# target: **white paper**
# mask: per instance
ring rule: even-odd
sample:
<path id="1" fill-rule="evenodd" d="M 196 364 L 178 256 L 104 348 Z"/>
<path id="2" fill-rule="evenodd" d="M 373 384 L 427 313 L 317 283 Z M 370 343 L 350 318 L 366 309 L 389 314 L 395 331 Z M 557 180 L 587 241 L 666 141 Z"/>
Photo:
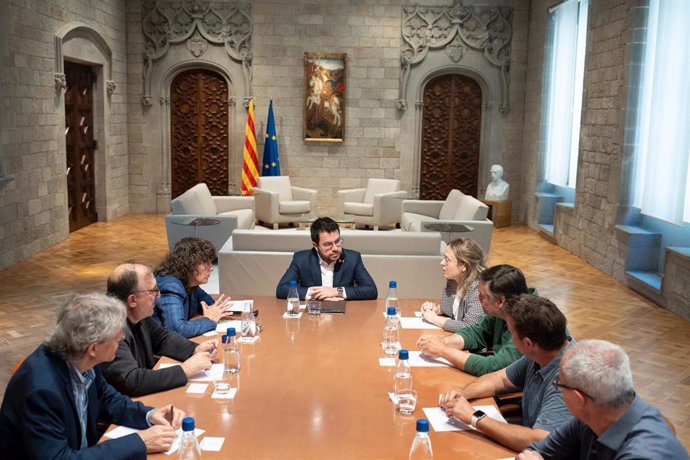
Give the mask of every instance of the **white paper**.
<path id="1" fill-rule="evenodd" d="M 170 449 L 163 454 L 170 455 L 176 452 L 179 448 L 180 443 L 182 435 L 182 428 L 178 428 L 176 431 L 176 436 L 172 444 Z M 197 438 L 206 431 L 198 428 L 195 428 L 194 433 Z"/>
<path id="2" fill-rule="evenodd" d="M 389 397 L 392 402 L 397 405 L 398 403 L 398 399 L 395 393 L 396 392 L 388 392 Z"/>
<path id="3" fill-rule="evenodd" d="M 245 343 L 250 344 L 255 343 L 259 338 L 259 336 L 244 336 L 236 340 L 240 343 Z"/>
<path id="4" fill-rule="evenodd" d="M 207 388 L 208 388 L 208 384 L 197 383 L 193 383 L 191 384 L 190 384 L 186 391 L 186 393 L 199 394 L 203 394 L 205 393 Z"/>
<path id="5" fill-rule="evenodd" d="M 416 311 L 414 312 L 415 316 L 415 317 L 420 318 L 422 317 L 422 312 L 420 311 Z"/>
<path id="6" fill-rule="evenodd" d="M 289 316 L 287 312 L 287 311 L 283 313 L 283 318 L 286 319 L 299 319 L 301 318 L 303 313 L 301 311 L 295 316 Z M 301 306 L 300 309 L 302 310 Z"/>
<path id="7" fill-rule="evenodd" d="M 228 320 L 222 321 L 217 323 L 216 331 L 225 334 L 230 327 L 234 327 L 238 335 L 241 331 L 241 320 Z"/>
<path id="8" fill-rule="evenodd" d="M 431 408 L 422 408 L 433 429 L 438 432 L 449 431 L 476 430 L 472 427 L 462 422 L 454 417 L 448 417 L 445 411 L 439 407 L 435 407 Z M 498 421 L 506 423 L 506 421 L 498 409 L 494 406 L 490 405 L 483 406 L 472 406 L 476 410 L 481 410 L 485 412 L 487 416 Z"/>
<path id="9" fill-rule="evenodd" d="M 415 317 L 400 317 L 402 329 L 441 329 L 437 326 L 432 324 L 425 321 L 421 318 Z"/>
<path id="10" fill-rule="evenodd" d="M 180 363 L 160 363 L 159 365 L 159 369 L 163 369 L 175 366 L 180 366 Z"/>
<path id="11" fill-rule="evenodd" d="M 105 436 L 111 439 L 116 439 L 130 434 L 137 433 L 139 430 L 133 428 L 122 426 L 118 426 L 111 431 L 104 433 Z"/>
<path id="12" fill-rule="evenodd" d="M 231 388 L 230 390 L 225 393 L 220 394 L 215 391 L 212 393 L 211 398 L 214 399 L 232 399 L 234 398 L 237 391 L 237 388 Z"/>
<path id="13" fill-rule="evenodd" d="M 209 336 L 208 337 L 212 336 L 216 336 L 217 335 L 217 331 L 214 330 L 210 331 L 209 331 L 201 335 L 205 336 Z"/>
<path id="14" fill-rule="evenodd" d="M 227 309 L 230 311 L 239 313 L 248 312 L 253 305 L 253 300 L 233 300 L 226 303 L 231 307 Z"/>
<path id="15" fill-rule="evenodd" d="M 211 369 L 196 374 L 188 378 L 188 382 L 211 382 L 218 379 L 222 376 L 223 370 L 223 364 L 221 363 L 212 364 Z"/>
<path id="16" fill-rule="evenodd" d="M 207 436 L 202 439 L 200 446 L 201 450 L 206 451 L 212 451 L 216 452 L 220 451 L 224 442 L 225 438 L 223 437 L 211 437 Z"/>
<path id="17" fill-rule="evenodd" d="M 379 358 L 379 365 L 383 367 L 392 367 L 396 365 L 396 361 L 395 358 Z"/>
<path id="18" fill-rule="evenodd" d="M 409 351 L 409 365 L 412 367 L 434 367 L 453 366 L 450 362 L 443 358 L 439 357 L 435 358 L 424 355 L 419 351 Z"/>
<path id="19" fill-rule="evenodd" d="M 396 317 L 401 318 L 401 313 L 399 310 L 397 311 L 395 316 L 398 316 Z M 384 318 L 387 318 L 388 314 L 387 316 L 387 311 L 385 310 L 384 309 L 383 314 Z"/>

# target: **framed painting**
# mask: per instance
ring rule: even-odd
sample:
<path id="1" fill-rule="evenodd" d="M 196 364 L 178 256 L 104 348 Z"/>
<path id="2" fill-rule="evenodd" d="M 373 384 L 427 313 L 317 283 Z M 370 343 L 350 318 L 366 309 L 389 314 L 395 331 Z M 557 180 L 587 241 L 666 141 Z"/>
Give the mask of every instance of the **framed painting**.
<path id="1" fill-rule="evenodd" d="M 308 142 L 314 141 L 327 142 L 344 142 L 345 110 L 346 53 L 316 53 L 304 52 L 305 83 L 304 118 L 304 140 Z"/>

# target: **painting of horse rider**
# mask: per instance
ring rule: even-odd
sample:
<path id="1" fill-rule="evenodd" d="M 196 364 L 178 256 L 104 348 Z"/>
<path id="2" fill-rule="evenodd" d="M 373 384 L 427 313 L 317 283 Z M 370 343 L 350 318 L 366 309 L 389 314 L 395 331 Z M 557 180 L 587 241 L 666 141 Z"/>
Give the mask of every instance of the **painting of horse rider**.
<path id="1" fill-rule="evenodd" d="M 304 137 L 305 141 L 321 141 L 340 142 L 344 141 L 345 104 L 346 54 L 334 53 L 312 53 L 306 52 L 304 55 L 305 75 Z"/>

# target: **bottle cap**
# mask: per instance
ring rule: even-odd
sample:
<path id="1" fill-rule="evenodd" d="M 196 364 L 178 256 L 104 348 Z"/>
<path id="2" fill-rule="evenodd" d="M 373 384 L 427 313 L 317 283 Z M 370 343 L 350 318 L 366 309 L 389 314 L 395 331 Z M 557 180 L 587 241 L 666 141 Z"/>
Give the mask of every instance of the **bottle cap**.
<path id="1" fill-rule="evenodd" d="M 231 328 L 227 328 L 227 335 L 228 341 L 230 337 L 232 337 L 236 336 L 236 329 L 233 327 L 229 327 Z"/>
<path id="2" fill-rule="evenodd" d="M 391 280 L 390 282 L 389 280 L 389 288 L 397 288 L 397 282 L 395 280 Z"/>
<path id="3" fill-rule="evenodd" d="M 389 306 L 387 309 L 387 315 L 390 316 L 395 316 L 397 312 L 396 313 L 396 308 L 392 306 Z"/>
<path id="4" fill-rule="evenodd" d="M 409 354 L 408 350 L 404 349 L 401 349 L 399 352 L 399 359 L 401 360 L 405 360 L 409 359 Z"/>
<path id="5" fill-rule="evenodd" d="M 297 286 L 297 281 L 295 280 L 290 280 L 289 283 L 289 288 L 296 288 Z"/>
<path id="6" fill-rule="evenodd" d="M 428 432 L 429 430 L 429 421 L 426 419 L 417 419 L 416 424 L 416 431 L 419 432 Z"/>
<path id="7" fill-rule="evenodd" d="M 221 340 L 222 343 L 227 343 L 228 339 L 228 336 L 226 335 L 222 335 Z"/>
<path id="8" fill-rule="evenodd" d="M 184 417 L 182 421 L 182 430 L 186 432 L 193 431 L 194 431 L 195 427 L 195 422 L 193 417 Z"/>

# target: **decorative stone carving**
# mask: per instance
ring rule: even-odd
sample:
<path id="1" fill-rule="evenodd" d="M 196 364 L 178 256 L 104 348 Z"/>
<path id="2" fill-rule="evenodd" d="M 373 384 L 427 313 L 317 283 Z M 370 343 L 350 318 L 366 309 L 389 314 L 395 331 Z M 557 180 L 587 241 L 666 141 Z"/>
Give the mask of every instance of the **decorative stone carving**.
<path id="1" fill-rule="evenodd" d="M 115 81 L 111 80 L 107 80 L 106 83 L 106 91 L 107 97 L 111 97 L 112 95 L 115 91 L 117 87 L 117 85 Z"/>
<path id="2" fill-rule="evenodd" d="M 142 99 L 142 105 L 147 106 L 147 107 L 152 105 L 152 97 L 150 96 L 143 96 Z"/>
<path id="3" fill-rule="evenodd" d="M 245 99 L 249 97 L 250 92 L 252 52 L 251 47 L 251 3 L 189 0 L 144 0 L 142 26 L 145 43 L 144 50 L 144 102 L 151 93 L 151 78 L 152 68 L 156 61 L 165 56 L 172 45 L 185 43 L 189 52 L 197 58 L 204 54 L 209 44 L 223 46 L 229 58 L 242 63 L 246 91 Z"/>
<path id="4" fill-rule="evenodd" d="M 510 48 L 512 37 L 512 7 L 481 7 L 463 6 L 461 0 L 452 6 L 444 7 L 413 6 L 403 8 L 400 86 L 399 100 L 405 99 L 410 72 L 413 66 L 423 61 L 431 50 L 444 49 L 449 59 L 455 63 L 460 62 L 468 50 L 482 53 L 485 59 L 500 72 L 501 92 L 501 103 L 499 110 L 504 113 L 509 110 L 508 92 L 509 82 Z"/>
<path id="5" fill-rule="evenodd" d="M 67 74 L 61 73 L 55 73 L 54 75 L 54 79 L 55 87 L 56 91 L 61 92 L 65 90 L 67 86 L 66 75 Z"/>

